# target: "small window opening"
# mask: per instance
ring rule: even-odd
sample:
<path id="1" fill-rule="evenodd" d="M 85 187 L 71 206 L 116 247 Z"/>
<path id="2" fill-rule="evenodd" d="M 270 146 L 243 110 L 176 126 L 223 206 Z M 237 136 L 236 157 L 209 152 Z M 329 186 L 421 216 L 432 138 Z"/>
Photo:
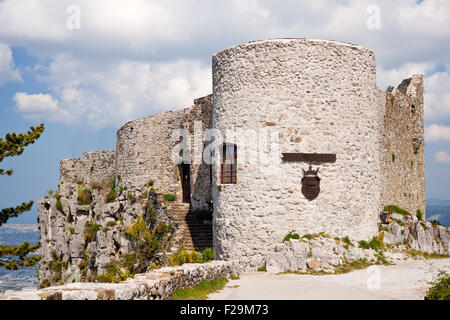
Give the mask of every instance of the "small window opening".
<path id="1" fill-rule="evenodd" d="M 221 184 L 236 184 L 237 160 L 237 146 L 232 144 L 223 144 L 223 154 L 221 168 Z"/>

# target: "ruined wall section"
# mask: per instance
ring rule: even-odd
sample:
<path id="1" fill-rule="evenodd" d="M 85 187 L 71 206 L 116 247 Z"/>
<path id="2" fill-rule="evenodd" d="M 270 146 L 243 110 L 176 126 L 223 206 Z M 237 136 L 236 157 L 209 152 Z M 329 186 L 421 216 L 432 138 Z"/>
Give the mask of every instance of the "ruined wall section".
<path id="1" fill-rule="evenodd" d="M 155 190 L 161 194 L 169 193 L 177 195 L 177 202 L 182 200 L 182 190 L 179 166 L 172 161 L 172 149 L 182 140 L 173 135 L 179 129 L 186 129 L 193 138 L 195 120 L 201 122 L 203 129 L 209 128 L 211 111 L 211 98 L 208 96 L 195 100 L 193 107 L 174 111 L 170 111 L 160 114 L 132 121 L 123 126 L 117 133 L 117 173 L 121 178 L 119 186 L 125 187 L 132 192 L 140 192 L 149 181 L 153 181 Z M 203 206 L 210 198 L 210 184 L 206 177 L 205 167 L 200 165 L 191 165 L 191 189 L 194 201 L 193 206 Z"/>
<path id="2" fill-rule="evenodd" d="M 106 151 L 84 152 L 81 158 L 64 159 L 60 161 L 60 186 L 59 191 L 61 196 L 65 197 L 69 197 L 73 191 L 73 187 L 82 182 L 87 183 L 95 181 L 99 183 L 114 180 L 116 169 L 116 163 L 115 158 L 116 154 L 115 150 L 108 150 Z"/>
<path id="3" fill-rule="evenodd" d="M 410 78 L 404 80 L 399 86 L 390 93 L 386 93 L 384 122 L 383 129 L 382 158 L 383 175 L 382 190 L 382 207 L 389 205 L 396 205 L 415 215 L 418 208 L 425 215 L 426 200 L 425 195 L 424 120 L 423 75 L 415 75 Z"/>

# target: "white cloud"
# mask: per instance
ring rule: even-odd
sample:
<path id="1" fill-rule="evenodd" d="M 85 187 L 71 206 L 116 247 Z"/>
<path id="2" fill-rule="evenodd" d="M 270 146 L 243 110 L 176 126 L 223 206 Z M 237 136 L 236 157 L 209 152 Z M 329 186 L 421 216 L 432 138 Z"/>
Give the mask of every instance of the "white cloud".
<path id="1" fill-rule="evenodd" d="M 436 68 L 436 64 L 433 62 L 426 62 L 424 63 L 408 63 L 404 64 L 399 67 L 386 70 L 382 65 L 377 65 L 377 84 L 381 90 L 385 90 L 388 86 L 392 86 L 396 87 L 400 84 L 402 80 L 407 78 L 415 74 L 422 74 L 427 75 L 431 72 Z"/>
<path id="2" fill-rule="evenodd" d="M 450 127 L 442 125 L 433 124 L 425 128 L 425 138 L 427 142 L 438 142 L 445 141 L 450 142 Z"/>
<path id="3" fill-rule="evenodd" d="M 74 119 L 84 119 L 97 126 L 118 125 L 120 120 L 154 113 L 178 106 L 188 106 L 193 98 L 210 92 L 211 72 L 209 67 L 212 54 L 230 46 L 251 40 L 279 37 L 303 37 L 329 39 L 357 43 L 374 51 L 377 59 L 378 85 L 383 90 L 389 85 L 397 86 L 403 79 L 417 73 L 425 73 L 425 111 L 427 120 L 450 118 L 448 72 L 432 73 L 450 60 L 450 1 L 425 0 L 419 3 L 415 0 L 349 0 L 345 1 L 325 0 L 287 0 L 282 2 L 274 0 L 222 1 L 198 0 L 128 0 L 125 6 L 121 0 L 0 0 L 0 40 L 11 46 L 20 46 L 39 59 L 36 68 L 24 67 L 25 72 L 36 75 L 38 80 L 48 85 L 48 93 L 58 102 L 58 112 L 64 110 L 68 112 L 63 121 L 69 124 Z M 70 30 L 65 26 L 68 18 L 67 9 L 71 5 L 78 5 L 81 11 L 81 30 Z M 368 7 L 375 5 L 380 7 L 381 29 L 372 31 L 367 27 Z"/>
<path id="4" fill-rule="evenodd" d="M 28 94 L 23 92 L 19 92 L 15 94 L 14 99 L 17 105 L 17 109 L 22 112 L 30 113 L 48 111 L 56 111 L 58 108 L 58 104 L 56 100 L 52 96 L 48 94 Z"/>
<path id="5" fill-rule="evenodd" d="M 428 120 L 433 120 L 437 119 L 441 120 L 450 118 L 450 74 L 447 72 L 437 72 L 432 75 L 424 79 L 425 95 L 424 93 L 425 109 L 425 118 Z"/>
<path id="6" fill-rule="evenodd" d="M 70 55 L 65 54 L 57 56 L 49 66 L 46 73 L 40 76 L 40 80 L 49 84 L 51 94 L 41 95 L 28 95 L 24 93 L 16 94 L 16 108 L 26 117 L 61 122 L 68 124 L 86 124 L 98 128 L 109 126 L 119 126 L 129 120 L 167 110 L 190 106 L 194 98 L 211 93 L 211 81 L 210 68 L 195 60 L 180 60 L 168 63 L 151 63 L 127 60 L 120 61 L 116 64 L 109 64 L 96 66 L 86 62 L 73 59 Z M 43 102 L 44 98 L 48 100 L 45 108 Z"/>
<path id="7" fill-rule="evenodd" d="M 0 43 L 0 86 L 6 82 L 23 81 L 20 73 L 15 67 L 11 50 L 7 45 Z"/>
<path id="8" fill-rule="evenodd" d="M 450 156 L 447 152 L 443 151 L 442 151 L 435 153 L 435 161 L 439 163 L 450 163 Z"/>

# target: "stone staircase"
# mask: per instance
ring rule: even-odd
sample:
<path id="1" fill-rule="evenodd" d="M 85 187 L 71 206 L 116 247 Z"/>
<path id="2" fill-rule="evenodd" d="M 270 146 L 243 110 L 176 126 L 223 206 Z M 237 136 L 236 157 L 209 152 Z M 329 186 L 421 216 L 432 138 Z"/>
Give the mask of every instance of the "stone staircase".
<path id="1" fill-rule="evenodd" d="M 213 238 L 212 225 L 210 221 L 203 221 L 197 218 L 194 214 L 189 212 L 190 208 L 190 204 L 175 202 L 169 203 L 164 201 L 169 216 L 175 224 L 178 230 L 173 239 L 174 246 L 171 248 L 174 250 L 183 247 L 189 250 L 195 250 L 200 252 L 207 248 L 213 248 Z"/>

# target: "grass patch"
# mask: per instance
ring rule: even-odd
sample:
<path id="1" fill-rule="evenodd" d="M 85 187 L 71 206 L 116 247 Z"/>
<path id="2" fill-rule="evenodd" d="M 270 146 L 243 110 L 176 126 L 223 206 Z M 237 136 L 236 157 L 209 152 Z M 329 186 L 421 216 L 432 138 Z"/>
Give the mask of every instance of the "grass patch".
<path id="1" fill-rule="evenodd" d="M 375 236 L 368 242 L 364 240 L 359 241 L 359 247 L 365 249 L 372 249 L 378 252 L 383 245 L 383 243 L 384 233 L 380 233 L 377 237 Z"/>
<path id="2" fill-rule="evenodd" d="M 290 241 L 292 239 L 298 239 L 300 238 L 299 234 L 295 233 L 289 233 L 284 237 L 283 242 L 288 241 Z"/>
<path id="3" fill-rule="evenodd" d="M 56 203 L 56 207 L 59 211 L 63 211 L 63 208 L 62 203 L 59 199 Z"/>
<path id="4" fill-rule="evenodd" d="M 229 278 L 232 280 L 238 280 L 241 278 L 237 275 L 233 275 Z"/>
<path id="5" fill-rule="evenodd" d="M 84 205 L 90 205 L 92 202 L 92 192 L 91 190 L 86 188 L 84 189 L 83 189 L 80 187 L 79 187 L 77 192 L 78 200 L 79 204 Z"/>
<path id="6" fill-rule="evenodd" d="M 407 211 L 394 205 L 389 205 L 384 207 L 383 211 L 386 211 L 392 213 L 396 213 L 407 216 L 411 216 L 411 214 Z"/>
<path id="7" fill-rule="evenodd" d="M 408 250 L 405 252 L 414 258 L 421 257 L 422 257 L 426 259 L 436 259 L 449 258 L 450 256 L 448 255 L 439 254 L 435 253 L 430 254 L 426 252 L 423 252 L 412 249 Z"/>
<path id="8" fill-rule="evenodd" d="M 341 239 L 345 242 L 343 243 L 346 243 L 348 245 L 354 246 L 352 242 L 351 241 L 348 236 L 345 237 Z"/>
<path id="9" fill-rule="evenodd" d="M 265 266 L 262 266 L 258 268 L 257 271 L 262 272 L 266 272 L 267 271 Z"/>
<path id="10" fill-rule="evenodd" d="M 174 201 L 176 199 L 176 195 L 172 194 L 164 194 L 163 196 L 164 200 L 169 201 Z"/>
<path id="11" fill-rule="evenodd" d="M 416 212 L 416 215 L 419 220 L 422 220 L 423 216 L 423 215 L 420 209 L 419 208 Z"/>
<path id="12" fill-rule="evenodd" d="M 220 290 L 224 288 L 229 281 L 225 278 L 221 278 L 214 280 L 203 280 L 194 288 L 187 287 L 187 288 L 175 290 L 172 296 L 172 300 L 206 300 L 209 294 Z"/>
<path id="13" fill-rule="evenodd" d="M 386 265 L 391 265 L 391 264 L 386 258 L 382 252 L 378 252 L 380 253 L 376 253 L 375 256 L 377 259 L 377 260 L 376 264 L 379 265 L 381 264 Z"/>
<path id="14" fill-rule="evenodd" d="M 438 274 L 436 279 L 433 281 L 428 283 L 432 285 L 432 286 L 427 292 L 425 299 L 428 300 L 450 300 L 450 275 L 446 272 L 441 270 Z"/>

